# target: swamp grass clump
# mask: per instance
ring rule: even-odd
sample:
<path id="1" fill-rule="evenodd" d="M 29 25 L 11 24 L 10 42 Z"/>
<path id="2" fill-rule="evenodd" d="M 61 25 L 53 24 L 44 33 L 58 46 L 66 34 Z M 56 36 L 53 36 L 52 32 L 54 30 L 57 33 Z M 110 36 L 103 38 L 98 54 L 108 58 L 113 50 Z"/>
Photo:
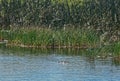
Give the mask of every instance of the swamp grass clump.
<path id="1" fill-rule="evenodd" d="M 116 43 L 114 43 L 111 47 L 111 51 L 115 54 L 120 55 L 120 41 Z"/>
<path id="2" fill-rule="evenodd" d="M 30 48 L 69 48 L 82 49 L 86 49 L 88 53 L 86 54 L 91 55 L 109 55 L 115 54 L 118 55 L 120 54 L 120 41 L 111 42 L 105 45 L 105 42 L 110 40 L 112 39 L 104 39 L 106 40 L 101 42 L 101 35 L 96 32 L 97 31 L 93 29 L 83 28 L 74 28 L 70 27 L 65 29 L 57 29 L 41 28 L 29 27 L 31 28 L 24 27 L 26 28 L 12 28 L 9 30 L 0 30 L 0 40 L 8 40 L 7 46 L 14 46 Z M 104 38 L 106 38 L 105 36 Z"/>
<path id="3" fill-rule="evenodd" d="M 91 49 L 92 48 L 88 48 L 86 51 L 86 55 L 93 58 L 105 59 L 111 57 L 109 58 L 113 58 L 113 60 L 116 60 L 120 62 L 120 41 L 117 42 L 113 43 L 109 44 L 111 45 L 102 46 L 101 48 L 101 46 L 97 48 Z"/>
<path id="4" fill-rule="evenodd" d="M 10 44 L 21 44 L 29 46 L 47 47 L 54 47 L 59 48 L 64 47 L 62 48 L 67 47 L 65 48 L 70 47 L 79 48 L 81 45 L 83 48 L 92 47 L 96 46 L 96 45 L 99 40 L 97 39 L 99 39 L 97 35 L 94 31 L 90 30 L 78 29 L 71 28 L 70 30 L 70 28 L 65 30 L 64 29 L 56 30 L 51 29 L 39 28 L 35 29 L 35 28 L 26 29 L 28 28 L 20 28 L 22 29 L 8 30 L 9 31 L 5 30 L 1 30 L 1 38 L 3 38 L 9 41 Z"/>

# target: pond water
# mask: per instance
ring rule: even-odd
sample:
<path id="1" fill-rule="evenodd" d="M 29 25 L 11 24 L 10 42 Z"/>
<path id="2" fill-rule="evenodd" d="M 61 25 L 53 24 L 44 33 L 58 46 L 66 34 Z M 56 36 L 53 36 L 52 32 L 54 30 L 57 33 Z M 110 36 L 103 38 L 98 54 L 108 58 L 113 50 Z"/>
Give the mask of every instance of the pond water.
<path id="1" fill-rule="evenodd" d="M 83 54 L 77 54 L 70 52 L 73 54 L 69 54 L 69 52 L 61 52 L 64 54 L 50 50 L 47 52 L 39 52 L 41 51 L 36 52 L 29 50 L 16 51 L 12 49 L 0 49 L 0 81 L 120 81 L 120 66 L 118 63 L 117 65 L 113 62 L 111 57 L 109 57 L 105 59 L 100 59 L 94 58 L 96 59 L 91 59 Z"/>

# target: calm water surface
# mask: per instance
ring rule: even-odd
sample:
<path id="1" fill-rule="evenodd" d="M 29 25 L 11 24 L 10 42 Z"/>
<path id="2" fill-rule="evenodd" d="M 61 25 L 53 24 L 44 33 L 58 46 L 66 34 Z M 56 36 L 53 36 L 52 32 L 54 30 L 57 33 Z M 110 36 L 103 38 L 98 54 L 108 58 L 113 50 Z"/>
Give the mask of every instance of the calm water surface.
<path id="1" fill-rule="evenodd" d="M 60 54 L 55 52 L 49 53 L 41 53 L 39 52 L 34 54 L 34 53 L 27 50 L 27 53 L 26 51 L 22 52 L 16 52 L 9 50 L 5 50 L 1 49 L 0 52 L 0 81 L 120 81 L 120 65 L 115 65 L 110 57 L 105 59 L 98 59 L 90 60 L 89 57 L 87 57 L 83 55 L 64 54 Z"/>

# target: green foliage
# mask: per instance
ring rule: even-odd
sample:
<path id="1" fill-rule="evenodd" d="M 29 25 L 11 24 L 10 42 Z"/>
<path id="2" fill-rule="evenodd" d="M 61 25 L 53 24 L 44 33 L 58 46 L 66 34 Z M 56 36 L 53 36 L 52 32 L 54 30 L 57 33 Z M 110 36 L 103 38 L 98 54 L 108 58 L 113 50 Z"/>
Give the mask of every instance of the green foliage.
<path id="1" fill-rule="evenodd" d="M 103 0 L 105 1 L 97 0 L 0 0 L 0 26 L 6 27 L 11 26 L 40 26 L 44 25 L 48 27 L 56 27 L 58 26 L 63 27 L 63 25 L 68 24 L 76 25 L 80 25 L 81 27 L 90 26 L 97 28 L 102 27 L 102 28 L 114 26 L 118 26 L 120 25 L 119 21 L 120 23 L 119 17 L 120 19 L 120 8 L 119 6 L 120 0 Z"/>
<path id="2" fill-rule="evenodd" d="M 114 54 L 120 55 L 120 41 L 118 42 L 117 42 L 113 44 L 112 43 L 111 49 Z"/>
<path id="3" fill-rule="evenodd" d="M 17 46 L 28 47 L 32 47 L 49 48 L 87 48 L 87 50 L 88 54 L 93 55 L 95 55 L 93 54 L 100 56 L 98 55 L 102 55 L 104 56 L 109 54 L 110 53 L 111 53 L 119 55 L 120 53 L 120 43 L 119 41 L 113 42 L 108 45 L 106 45 L 100 46 L 100 41 L 99 37 L 96 32 L 90 29 L 84 29 L 76 28 L 78 29 L 72 28 L 56 30 L 41 28 L 36 28 L 32 27 L 34 28 L 26 28 L 14 29 L 14 28 L 10 30 L 1 30 L 0 33 L 0 38 L 3 39 L 8 40 L 8 44 L 14 45 Z"/>
<path id="4" fill-rule="evenodd" d="M 19 29 L 9 30 L 9 32 L 6 32 L 6 30 L 1 30 L 1 37 L 5 39 L 9 40 L 10 43 L 19 44 L 31 45 L 40 46 L 52 46 L 54 43 L 54 46 L 64 46 L 73 47 L 78 46 L 78 47 L 82 45 L 91 45 L 98 42 L 98 40 L 95 40 L 98 38 L 94 38 L 98 36 L 96 34 L 92 34 L 96 32 L 94 32 L 90 33 L 92 32 L 87 32 L 88 30 L 79 29 L 79 27 L 77 30 L 72 28 L 73 29 L 69 29 L 65 30 L 64 29 L 58 30 L 47 29 L 41 28 L 35 28 L 37 29 L 31 28 L 29 29 L 25 28 L 21 28 Z"/>
<path id="5" fill-rule="evenodd" d="M 12 28 L 13 26 L 13 30 L 1 30 L 0 37 L 9 40 L 10 43 L 21 44 L 29 45 L 42 46 L 53 46 L 51 45 L 58 46 L 86 46 L 84 47 L 89 46 L 93 47 L 98 45 L 100 40 L 99 41 L 99 36 L 105 33 L 106 32 L 109 34 L 103 38 L 107 37 L 106 41 L 103 41 L 103 43 L 107 42 L 110 43 L 109 41 L 115 39 L 111 37 L 115 36 L 117 38 L 119 37 L 120 25 L 120 8 L 119 3 L 120 5 L 120 0 L 0 0 L 0 29 L 7 29 L 7 27 Z M 105 49 L 109 50 L 110 48 L 114 50 L 111 50 L 119 53 L 119 43 L 115 43 L 112 47 Z M 31 25 L 33 27 L 30 31 L 30 29 Z M 14 27 L 18 27 L 18 29 L 14 29 Z M 35 27 L 40 27 L 36 29 L 33 28 Z M 21 27 L 26 27 L 23 29 L 19 27 Z M 117 39 L 117 42 L 119 42 L 119 39 Z M 71 29 L 74 27 L 76 29 Z M 64 31 L 63 27 L 64 28 L 66 29 Z M 102 50 L 103 52 L 106 50 Z M 65 27 L 67 26 L 68 28 Z"/>

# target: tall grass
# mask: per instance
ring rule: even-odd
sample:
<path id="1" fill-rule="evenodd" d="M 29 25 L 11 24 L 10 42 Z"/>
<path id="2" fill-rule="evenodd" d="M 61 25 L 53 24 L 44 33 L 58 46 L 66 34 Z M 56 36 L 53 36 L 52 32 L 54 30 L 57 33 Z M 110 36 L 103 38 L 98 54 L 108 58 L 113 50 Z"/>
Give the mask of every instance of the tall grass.
<path id="1" fill-rule="evenodd" d="M 97 34 L 94 33 L 96 32 L 91 30 L 77 29 L 77 30 L 73 28 L 64 30 L 64 29 L 59 30 L 55 30 L 42 28 L 33 28 L 29 29 L 25 28 L 20 28 L 22 29 L 7 30 L 9 31 L 5 30 L 1 31 L 1 38 L 7 39 L 10 42 L 8 43 L 18 44 L 22 44 L 30 46 L 36 46 L 49 47 L 53 46 L 58 48 L 61 47 L 74 47 L 79 48 L 81 46 L 85 48 L 91 46 L 92 46 L 92 47 L 96 45 L 99 40 Z"/>
<path id="2" fill-rule="evenodd" d="M 87 50 L 87 54 L 91 56 L 91 55 L 95 56 L 99 56 L 103 57 L 108 56 L 113 54 L 116 55 L 120 55 L 120 41 L 118 41 L 112 42 L 107 45 L 104 45 L 104 41 L 102 45 L 101 46 L 100 40 L 100 36 L 102 35 L 97 34 L 95 30 L 91 29 L 69 28 L 65 29 L 61 29 L 57 30 L 45 28 L 37 28 L 33 27 L 29 28 L 25 27 L 26 28 L 15 28 L 8 30 L 1 30 L 0 33 L 0 41 L 3 40 L 8 40 L 7 46 L 13 46 L 31 48 L 31 47 L 34 48 L 66 48 L 81 49 L 79 48 L 85 49 Z M 108 39 L 105 42 L 110 40 Z"/>

